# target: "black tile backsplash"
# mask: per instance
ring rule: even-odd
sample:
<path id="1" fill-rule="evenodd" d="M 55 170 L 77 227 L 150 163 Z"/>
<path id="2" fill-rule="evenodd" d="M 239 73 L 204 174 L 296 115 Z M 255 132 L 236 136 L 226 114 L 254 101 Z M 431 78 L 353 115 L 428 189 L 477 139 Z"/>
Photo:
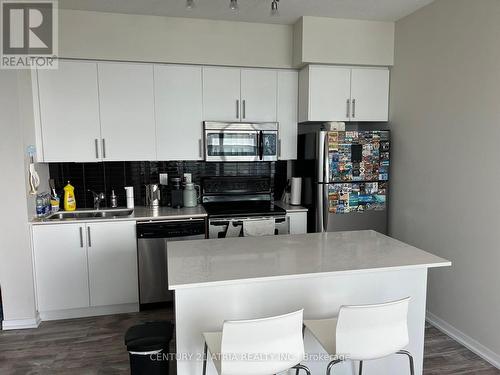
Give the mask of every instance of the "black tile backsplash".
<path id="1" fill-rule="evenodd" d="M 223 163 L 188 161 L 157 161 L 152 162 L 113 162 L 91 163 L 49 163 L 50 178 L 54 179 L 57 192 L 62 196 L 63 188 L 69 180 L 75 188 L 75 194 L 78 208 L 93 208 L 92 194 L 87 190 L 92 190 L 98 193 L 104 192 L 106 196 L 106 206 L 110 205 L 109 198 L 113 189 L 118 198 L 118 206 L 125 206 L 125 193 L 124 186 L 134 186 L 135 205 L 144 205 L 144 185 L 152 183 L 159 183 L 159 173 L 168 173 L 169 177 L 177 176 L 181 177 L 185 173 L 191 173 L 194 184 L 200 184 L 202 177 L 221 176 L 265 176 L 270 178 L 275 199 L 279 199 L 286 184 L 286 161 L 270 162 L 239 162 Z"/>

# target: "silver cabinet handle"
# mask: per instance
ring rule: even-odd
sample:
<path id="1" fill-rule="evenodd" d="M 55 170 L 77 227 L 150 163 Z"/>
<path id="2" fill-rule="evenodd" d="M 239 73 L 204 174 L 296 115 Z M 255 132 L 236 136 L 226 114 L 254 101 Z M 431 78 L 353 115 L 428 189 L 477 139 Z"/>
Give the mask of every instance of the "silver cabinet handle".
<path id="1" fill-rule="evenodd" d="M 203 153 L 202 140 L 200 139 L 198 140 L 199 146 L 199 157 L 201 158 L 203 157 Z"/>
<path id="2" fill-rule="evenodd" d="M 102 152 L 103 158 L 106 158 L 106 147 L 105 140 L 103 137 L 102 142 Z"/>
<path id="3" fill-rule="evenodd" d="M 91 237 L 91 232 L 90 227 L 87 226 L 87 233 L 88 243 L 88 247 L 91 247 L 92 246 Z"/>
<path id="4" fill-rule="evenodd" d="M 99 142 L 97 138 L 95 140 L 95 153 L 96 159 L 99 159 L 99 149 L 98 142 Z"/>
<path id="5" fill-rule="evenodd" d="M 83 242 L 83 228 L 81 227 L 79 227 L 80 241 L 80 246 L 82 249 L 84 245 Z"/>
<path id="6" fill-rule="evenodd" d="M 281 139 L 278 139 L 278 157 L 281 157 L 281 143 L 282 145 Z"/>
<path id="7" fill-rule="evenodd" d="M 243 100 L 242 103 L 242 118 L 245 119 L 246 115 L 246 100 Z"/>
<path id="8" fill-rule="evenodd" d="M 347 104 L 346 107 L 346 117 L 349 118 L 350 112 L 350 99 L 347 99 L 346 104 Z"/>
<path id="9" fill-rule="evenodd" d="M 352 102 L 352 117 L 355 118 L 356 114 L 355 115 L 356 107 L 356 99 L 353 99 Z"/>
<path id="10" fill-rule="evenodd" d="M 239 101 L 237 98 L 236 103 L 236 118 L 239 119 Z"/>

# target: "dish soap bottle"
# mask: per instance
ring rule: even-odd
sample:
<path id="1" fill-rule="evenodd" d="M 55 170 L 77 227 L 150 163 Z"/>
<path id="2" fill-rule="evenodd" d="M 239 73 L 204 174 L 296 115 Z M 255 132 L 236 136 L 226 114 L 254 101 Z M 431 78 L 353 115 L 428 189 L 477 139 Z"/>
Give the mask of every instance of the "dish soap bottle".
<path id="1" fill-rule="evenodd" d="M 111 197 L 111 207 L 113 208 L 117 208 L 117 197 L 114 191 L 115 190 L 112 190 Z"/>
<path id="2" fill-rule="evenodd" d="M 64 209 L 67 211 L 74 211 L 76 208 L 76 203 L 74 191 L 74 187 L 70 184 L 69 180 L 68 183 L 64 188 Z"/>

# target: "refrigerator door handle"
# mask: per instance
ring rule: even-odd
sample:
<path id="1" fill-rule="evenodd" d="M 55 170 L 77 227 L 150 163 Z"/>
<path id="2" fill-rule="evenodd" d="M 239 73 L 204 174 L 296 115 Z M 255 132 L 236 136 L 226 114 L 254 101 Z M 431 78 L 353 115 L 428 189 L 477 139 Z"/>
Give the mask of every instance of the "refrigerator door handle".
<path id="1" fill-rule="evenodd" d="M 323 188 L 323 210 L 322 208 L 323 214 L 322 222 L 323 224 L 323 232 L 327 232 L 328 231 L 329 211 L 329 185 L 324 183 Z"/>
<path id="2" fill-rule="evenodd" d="M 263 131 L 260 131 L 259 134 L 258 139 L 258 144 L 259 160 L 263 160 L 264 152 L 264 135 Z"/>
<path id="3" fill-rule="evenodd" d="M 316 232 L 323 232 L 325 231 L 323 226 L 324 220 L 324 209 L 325 203 L 324 205 L 323 190 L 325 185 L 324 185 L 320 183 L 316 185 L 317 192 L 316 195 Z"/>
<path id="4" fill-rule="evenodd" d="M 328 182 L 328 174 L 324 171 L 329 169 L 328 152 L 328 131 L 320 131 L 317 136 L 317 167 L 317 178 L 319 183 Z M 324 159 L 326 155 L 326 160 Z"/>
<path id="5" fill-rule="evenodd" d="M 329 149 L 329 145 L 328 132 L 325 132 L 324 143 L 324 148 L 323 153 L 324 151 L 324 157 L 323 155 L 324 160 L 323 165 L 324 165 L 323 178 L 323 182 L 328 183 L 330 182 L 330 168 Z"/>

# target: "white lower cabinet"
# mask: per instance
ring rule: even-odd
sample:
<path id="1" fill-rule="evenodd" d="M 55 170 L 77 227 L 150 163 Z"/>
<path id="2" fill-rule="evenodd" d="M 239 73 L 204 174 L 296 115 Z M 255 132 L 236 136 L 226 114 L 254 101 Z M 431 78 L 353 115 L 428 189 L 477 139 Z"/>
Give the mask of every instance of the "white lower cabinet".
<path id="1" fill-rule="evenodd" d="M 290 234 L 302 234 L 307 233 L 307 211 L 299 212 L 287 212 L 287 216 L 289 221 Z"/>
<path id="2" fill-rule="evenodd" d="M 134 303 L 138 301 L 137 253 L 135 222 L 105 222 L 103 223 L 90 223 L 86 224 L 87 235 L 90 299 L 90 306 L 114 305 L 119 304 Z"/>
<path id="3" fill-rule="evenodd" d="M 32 229 L 37 306 L 42 318 L 65 318 L 81 316 L 99 315 L 107 312 L 121 312 L 120 308 L 111 308 L 116 305 L 138 304 L 137 244 L 136 240 L 135 221 L 121 221 L 119 222 L 96 222 L 88 223 L 35 225 Z M 108 310 L 92 310 L 107 306 Z"/>
<path id="4" fill-rule="evenodd" d="M 86 224 L 66 224 L 62 225 L 45 225 L 33 226 L 33 243 L 38 311 L 47 311 L 89 307 L 89 293 L 87 259 L 87 253 L 85 239 L 83 232 Z"/>

